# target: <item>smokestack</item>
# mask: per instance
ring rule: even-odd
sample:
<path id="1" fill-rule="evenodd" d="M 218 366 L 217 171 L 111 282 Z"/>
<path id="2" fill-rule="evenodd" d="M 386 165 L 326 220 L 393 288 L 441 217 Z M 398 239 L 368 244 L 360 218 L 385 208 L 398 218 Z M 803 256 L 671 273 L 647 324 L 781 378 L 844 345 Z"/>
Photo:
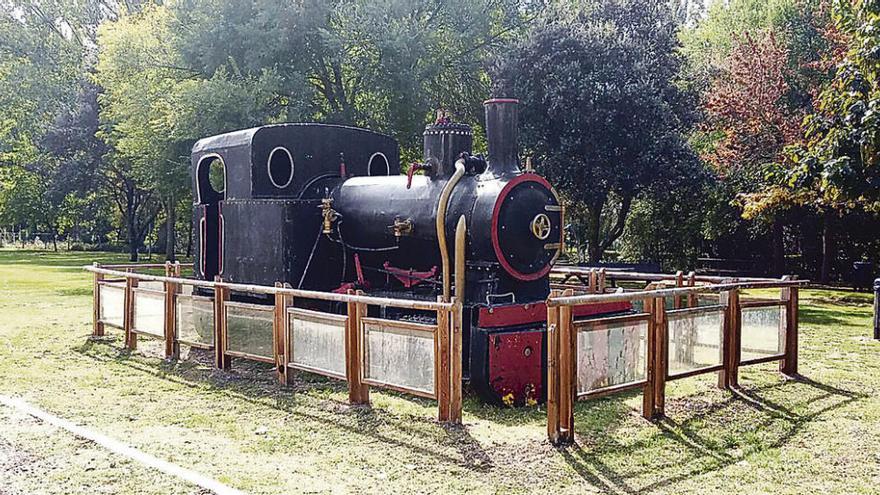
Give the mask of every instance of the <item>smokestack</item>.
<path id="1" fill-rule="evenodd" d="M 494 98 L 484 102 L 486 119 L 486 131 L 488 150 L 488 166 L 487 171 L 496 176 L 513 174 L 520 172 L 518 153 L 518 100 L 510 98 Z"/>

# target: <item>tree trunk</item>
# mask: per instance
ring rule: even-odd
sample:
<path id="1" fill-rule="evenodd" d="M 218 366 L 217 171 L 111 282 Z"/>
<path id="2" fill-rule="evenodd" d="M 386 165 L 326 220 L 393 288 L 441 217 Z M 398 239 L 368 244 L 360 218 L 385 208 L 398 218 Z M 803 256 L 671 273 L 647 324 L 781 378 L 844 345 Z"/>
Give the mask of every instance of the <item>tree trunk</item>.
<path id="1" fill-rule="evenodd" d="M 138 262 L 138 243 L 139 245 L 138 235 L 136 227 L 136 222 L 135 213 L 131 210 L 129 211 L 128 226 L 129 252 L 130 256 L 129 261 L 134 262 Z"/>
<path id="2" fill-rule="evenodd" d="M 602 209 L 600 205 L 599 207 L 589 207 L 588 210 L 589 221 L 588 226 L 588 241 L 587 245 L 588 251 L 588 262 L 591 264 L 598 264 L 602 256 L 602 251 L 600 239 L 601 233 L 601 213 Z"/>
<path id="3" fill-rule="evenodd" d="M 173 195 L 169 195 L 166 206 L 166 241 L 165 252 L 167 261 L 175 261 L 175 248 L 176 244 L 175 225 L 175 205 Z"/>
<path id="4" fill-rule="evenodd" d="M 187 240 L 186 257 L 188 258 L 192 256 L 193 238 L 193 229 L 192 222 L 190 222 L 190 226 L 187 230 Z"/>
<path id="5" fill-rule="evenodd" d="M 772 263 L 771 274 L 775 276 L 782 276 L 786 270 L 785 261 L 784 238 L 784 226 L 782 220 L 778 218 L 775 218 L 772 227 Z"/>
<path id="6" fill-rule="evenodd" d="M 831 278 L 831 273 L 836 255 L 836 244 L 834 234 L 834 213 L 830 212 L 825 212 L 823 219 L 822 242 L 822 259 L 820 277 L 820 282 L 826 284 L 830 282 Z"/>

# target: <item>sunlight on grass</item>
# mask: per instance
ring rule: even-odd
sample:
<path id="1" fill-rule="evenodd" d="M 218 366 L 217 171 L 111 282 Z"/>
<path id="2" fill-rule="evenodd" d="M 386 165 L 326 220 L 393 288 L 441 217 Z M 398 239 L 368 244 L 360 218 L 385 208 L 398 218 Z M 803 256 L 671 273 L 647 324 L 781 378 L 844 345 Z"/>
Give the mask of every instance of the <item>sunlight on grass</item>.
<path id="1" fill-rule="evenodd" d="M 143 339 L 134 354 L 123 350 L 118 329 L 101 339 L 91 339 L 91 278 L 77 268 L 94 260 L 123 261 L 123 256 L 92 253 L 33 253 L 0 250 L 0 393 L 21 396 L 32 403 L 163 458 L 253 493 L 401 492 L 548 493 L 876 493 L 880 468 L 880 344 L 870 340 L 870 296 L 846 291 L 803 290 L 800 368 L 809 381 L 785 382 L 770 363 L 743 370 L 741 396 L 716 389 L 714 374 L 669 383 L 666 419 L 652 425 L 640 417 L 641 394 L 632 392 L 576 405 L 577 446 L 557 450 L 546 442 L 545 408 L 498 409 L 466 396 L 463 429 L 437 424 L 435 402 L 373 389 L 372 408 L 349 407 L 345 383 L 298 373 L 292 388 L 278 387 L 268 366 L 236 360 L 230 373 L 213 370 L 209 353 L 194 351 L 178 363 L 161 360 L 161 343 Z M 0 468 L 9 472 L 11 492 L 93 493 L 100 487 L 123 493 L 199 493 L 193 489 L 8 411 L 0 410 Z"/>

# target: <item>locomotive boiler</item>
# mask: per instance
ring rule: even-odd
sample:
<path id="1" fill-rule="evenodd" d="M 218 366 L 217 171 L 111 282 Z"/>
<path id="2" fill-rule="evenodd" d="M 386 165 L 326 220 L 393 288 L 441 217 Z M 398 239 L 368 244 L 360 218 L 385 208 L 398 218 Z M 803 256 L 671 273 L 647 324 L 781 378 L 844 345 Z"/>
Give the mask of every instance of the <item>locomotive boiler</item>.
<path id="1" fill-rule="evenodd" d="M 563 248 L 563 209 L 554 188 L 542 177 L 519 167 L 516 99 L 500 98 L 485 101 L 487 157 L 472 155 L 472 127 L 441 117 L 424 129 L 424 162 L 411 164 L 406 174 L 400 174 L 399 149 L 395 139 L 368 130 L 327 124 L 280 124 L 239 131 L 199 140 L 193 148 L 194 225 L 199 239 L 194 267 L 197 278 L 211 279 L 218 274 L 230 282 L 268 284 L 283 280 L 296 288 L 330 291 L 362 290 L 371 295 L 431 299 L 461 294 L 463 305 L 463 369 L 472 389 L 487 402 L 519 404 L 543 400 L 546 310 L 544 302 L 549 293 L 549 271 Z M 464 287 L 453 287 L 455 225 L 463 216 L 467 230 Z M 383 317 L 418 321 L 431 315 L 388 309 Z M 605 306 L 581 308 L 579 315 L 627 309 Z"/>

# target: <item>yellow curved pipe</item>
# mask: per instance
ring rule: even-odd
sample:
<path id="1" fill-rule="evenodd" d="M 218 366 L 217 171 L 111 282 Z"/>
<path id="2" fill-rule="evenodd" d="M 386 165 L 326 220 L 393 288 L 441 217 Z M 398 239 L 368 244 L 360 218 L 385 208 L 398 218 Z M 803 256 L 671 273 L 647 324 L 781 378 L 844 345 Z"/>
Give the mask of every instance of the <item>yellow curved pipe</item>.
<path id="1" fill-rule="evenodd" d="M 450 261 L 447 247 L 446 232 L 445 228 L 446 214 L 449 199 L 453 190 L 465 172 L 464 159 L 459 159 L 455 164 L 455 171 L 442 190 L 439 201 L 436 219 L 436 228 L 442 264 L 443 296 L 443 302 L 449 302 L 451 293 L 450 274 Z"/>
<path id="2" fill-rule="evenodd" d="M 455 255 L 455 296 L 458 301 L 463 301 L 464 297 L 465 279 L 465 265 L 466 233 L 467 229 L 465 215 L 460 215 L 455 232 L 455 247 L 454 251 Z"/>

